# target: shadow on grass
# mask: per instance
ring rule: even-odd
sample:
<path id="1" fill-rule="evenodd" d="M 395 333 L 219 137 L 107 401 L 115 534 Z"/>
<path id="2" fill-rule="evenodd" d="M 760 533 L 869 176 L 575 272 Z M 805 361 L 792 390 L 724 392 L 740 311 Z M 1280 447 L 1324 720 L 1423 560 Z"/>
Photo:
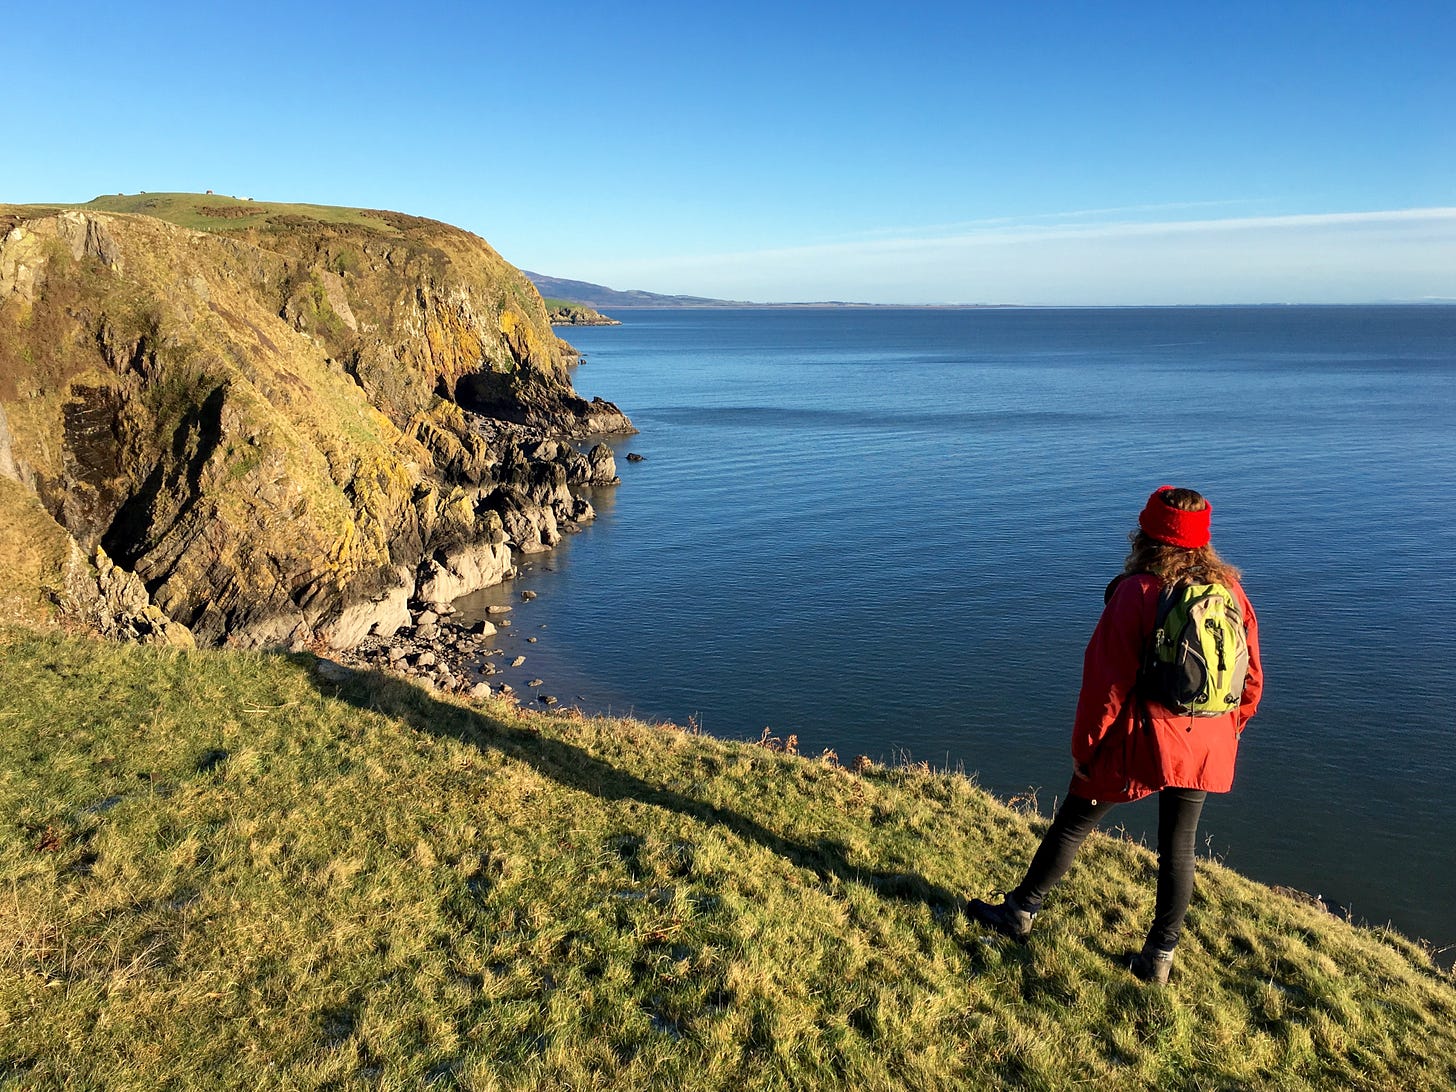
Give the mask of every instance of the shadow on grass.
<path id="1" fill-rule="evenodd" d="M 797 867 L 812 871 L 821 878 L 868 886 L 880 895 L 905 901 L 918 901 L 939 912 L 953 910 L 961 901 L 957 895 L 912 873 L 877 871 L 856 867 L 847 860 L 843 847 L 825 839 L 810 846 L 784 836 L 743 814 L 694 798 L 626 772 L 576 746 L 500 720 L 483 711 L 437 700 L 419 687 L 376 671 L 350 671 L 336 679 L 323 678 L 316 670 L 311 656 L 289 657 L 308 669 L 308 677 L 322 694 L 397 719 L 418 731 L 463 742 L 484 750 L 493 750 L 527 765 L 566 788 L 585 792 L 605 801 L 629 800 L 668 809 L 694 820 L 719 826 L 775 852 Z"/>

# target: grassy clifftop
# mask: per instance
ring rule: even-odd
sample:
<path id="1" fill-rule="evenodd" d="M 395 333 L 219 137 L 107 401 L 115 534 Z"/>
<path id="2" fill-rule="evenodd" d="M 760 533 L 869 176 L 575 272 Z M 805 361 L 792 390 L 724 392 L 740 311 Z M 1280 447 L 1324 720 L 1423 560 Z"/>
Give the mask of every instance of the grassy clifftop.
<path id="1" fill-rule="evenodd" d="M 1094 836 L 1025 948 L 982 935 L 957 909 L 960 896 L 1008 884 L 1043 821 L 998 802 L 965 779 L 924 769 L 847 770 L 830 763 L 626 721 L 547 716 L 441 698 L 384 677 L 319 672 L 312 657 L 146 648 L 12 632 L 0 634 L 0 1038 L 0 1081 L 26 1087 L 807 1088 L 1122 1087 L 1438 1088 L 1456 1083 L 1456 987 L 1418 947 L 1389 932 L 1355 928 L 1206 862 L 1172 987 L 1160 992 L 1136 983 L 1119 961 L 1139 940 L 1152 903 L 1153 855 L 1125 841 Z"/>
<path id="2" fill-rule="evenodd" d="M 311 204 L 259 201 L 231 196 L 188 193 L 129 194 L 102 195 L 83 205 L 64 205 L 59 208 L 78 208 L 153 216 L 194 230 L 234 232 L 267 227 L 282 218 L 332 225 L 361 227 L 373 233 L 399 235 L 394 214 L 381 211 Z"/>

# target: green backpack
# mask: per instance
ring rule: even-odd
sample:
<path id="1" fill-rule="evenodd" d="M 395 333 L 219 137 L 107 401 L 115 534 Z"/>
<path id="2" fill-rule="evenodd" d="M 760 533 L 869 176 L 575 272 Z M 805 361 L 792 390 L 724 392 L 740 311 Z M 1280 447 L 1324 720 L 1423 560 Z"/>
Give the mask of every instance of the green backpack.
<path id="1" fill-rule="evenodd" d="M 1146 650 L 1139 685 L 1141 694 L 1180 714 L 1198 717 L 1220 716 L 1239 708 L 1248 667 L 1248 646 L 1241 608 L 1235 596 L 1221 583 L 1183 585 L 1165 589 L 1160 595 L 1156 625 Z"/>

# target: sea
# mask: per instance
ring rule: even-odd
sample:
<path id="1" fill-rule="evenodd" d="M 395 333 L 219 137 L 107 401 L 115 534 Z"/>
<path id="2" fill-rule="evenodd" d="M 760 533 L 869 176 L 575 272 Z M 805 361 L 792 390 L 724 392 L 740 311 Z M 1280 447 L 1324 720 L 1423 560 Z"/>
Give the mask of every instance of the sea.
<path id="1" fill-rule="evenodd" d="M 1048 814 L 1070 781 L 1069 737 L 1084 648 L 1147 494 L 1163 483 L 1197 488 L 1211 500 L 1215 547 L 1240 569 L 1258 615 L 1267 683 L 1262 709 L 1244 734 L 1234 790 L 1206 805 L 1199 850 L 1256 879 L 1317 894 L 1358 921 L 1387 923 L 1440 947 L 1456 945 L 1456 809 L 1448 808 L 1456 751 L 1456 305 L 1328 307 L 622 310 L 622 326 L 560 330 L 585 354 L 576 389 L 618 402 L 640 434 L 611 440 L 622 484 L 591 493 L 598 519 L 551 553 L 527 558 L 519 578 L 456 604 L 467 618 L 494 604 L 515 608 L 498 642 L 527 661 L 507 677 L 524 698 L 548 693 L 565 706 L 693 726 L 724 739 L 795 738 L 799 752 L 960 770 L 1002 797 L 1029 797 Z M 1151 842 L 1157 824 L 1154 802 L 1121 806 L 1105 824 Z M 1010 887 L 1027 861 L 1016 859 L 991 883 Z"/>

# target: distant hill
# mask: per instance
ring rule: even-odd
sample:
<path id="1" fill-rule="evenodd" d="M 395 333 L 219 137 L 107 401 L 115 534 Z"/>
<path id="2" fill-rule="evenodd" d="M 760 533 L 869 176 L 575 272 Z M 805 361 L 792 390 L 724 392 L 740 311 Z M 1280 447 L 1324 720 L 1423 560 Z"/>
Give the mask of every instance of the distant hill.
<path id="1" fill-rule="evenodd" d="M 527 278 L 531 280 L 543 297 L 585 304 L 591 307 L 614 309 L 637 307 L 665 308 L 676 307 L 732 307 L 755 306 L 751 303 L 681 295 L 665 295 L 639 290 L 622 291 L 587 282 L 552 277 L 524 270 Z"/>
<path id="2" fill-rule="evenodd" d="M 639 290 L 621 291 L 593 283 L 547 276 L 526 270 L 521 270 L 536 287 L 543 297 L 586 305 L 593 308 L 616 310 L 635 308 L 751 308 L 774 309 L 813 308 L 848 308 L 863 309 L 882 308 L 951 309 L 975 309 L 1016 305 L 975 303 L 965 304 L 885 304 L 832 300 L 780 303 L 768 303 L 728 300 L 682 295 L 665 295 Z"/>

